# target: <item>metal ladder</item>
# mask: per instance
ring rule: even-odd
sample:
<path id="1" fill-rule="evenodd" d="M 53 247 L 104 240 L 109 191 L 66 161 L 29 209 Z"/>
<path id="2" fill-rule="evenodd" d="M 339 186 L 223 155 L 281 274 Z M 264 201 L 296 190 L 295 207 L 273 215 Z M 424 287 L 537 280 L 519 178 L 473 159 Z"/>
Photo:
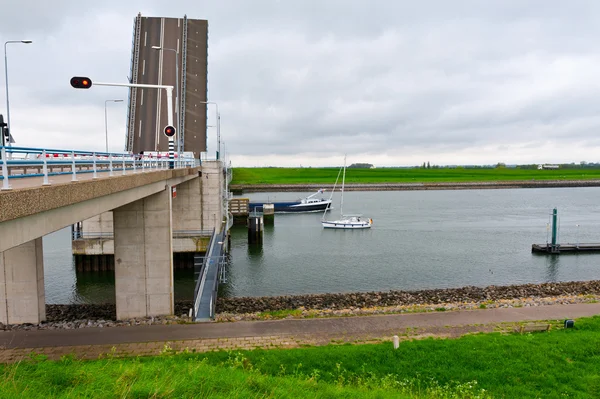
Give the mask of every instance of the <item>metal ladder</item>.
<path id="1" fill-rule="evenodd" d="M 135 20 L 132 48 L 131 77 L 131 83 L 134 84 L 138 83 L 139 55 L 139 49 L 141 37 L 141 25 L 142 17 L 140 12 Z M 125 151 L 133 151 L 133 145 L 135 134 L 135 113 L 137 93 L 137 88 L 133 87 L 129 89 L 128 127 L 127 125 L 126 143 L 127 143 Z"/>

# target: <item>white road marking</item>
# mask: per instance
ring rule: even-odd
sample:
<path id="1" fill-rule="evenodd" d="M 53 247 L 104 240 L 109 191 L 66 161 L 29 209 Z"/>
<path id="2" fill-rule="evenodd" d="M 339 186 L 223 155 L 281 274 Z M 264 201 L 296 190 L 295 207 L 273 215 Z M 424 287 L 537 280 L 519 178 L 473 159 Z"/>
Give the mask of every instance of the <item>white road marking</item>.
<path id="1" fill-rule="evenodd" d="M 143 75 L 145 75 L 145 59 L 143 59 L 142 74 Z"/>
<path id="2" fill-rule="evenodd" d="M 145 31 L 144 36 L 144 46 L 148 45 L 147 44 L 147 31 Z"/>
<path id="3" fill-rule="evenodd" d="M 139 105 L 143 106 L 144 94 L 143 88 L 141 91 L 141 101 L 140 99 L 141 104 Z"/>
<path id="4" fill-rule="evenodd" d="M 139 132 L 138 137 L 141 138 L 142 126 L 142 121 L 140 118 L 139 128 Z"/>
<path id="5" fill-rule="evenodd" d="M 157 102 L 156 122 L 155 145 L 155 151 L 159 150 L 160 137 L 161 109 L 161 99 L 162 89 L 158 89 Z M 163 65 L 163 55 L 164 51 L 158 51 L 159 60 L 158 77 L 158 85 L 162 85 Z M 159 43 L 159 47 L 164 47 L 164 31 L 165 19 L 161 17 L 160 45 Z"/>

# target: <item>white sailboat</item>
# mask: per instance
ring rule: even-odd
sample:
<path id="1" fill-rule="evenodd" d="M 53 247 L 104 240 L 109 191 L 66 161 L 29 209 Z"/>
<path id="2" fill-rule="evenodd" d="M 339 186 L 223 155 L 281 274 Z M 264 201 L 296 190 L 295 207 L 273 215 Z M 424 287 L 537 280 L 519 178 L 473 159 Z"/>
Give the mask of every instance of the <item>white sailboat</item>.
<path id="1" fill-rule="evenodd" d="M 322 219 L 322 225 L 324 228 L 341 229 L 361 229 L 370 228 L 372 224 L 372 219 L 363 217 L 362 215 L 343 215 L 343 200 L 345 180 L 346 164 L 346 156 L 344 161 L 342 185 L 341 188 L 340 215 L 340 219 L 334 220 L 325 220 L 325 212 Z"/>

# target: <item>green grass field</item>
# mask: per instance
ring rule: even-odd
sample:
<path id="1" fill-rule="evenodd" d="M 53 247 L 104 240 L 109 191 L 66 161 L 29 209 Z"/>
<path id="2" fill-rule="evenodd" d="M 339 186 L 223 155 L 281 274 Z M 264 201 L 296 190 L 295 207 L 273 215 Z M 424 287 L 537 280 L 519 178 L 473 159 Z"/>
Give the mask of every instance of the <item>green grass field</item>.
<path id="1" fill-rule="evenodd" d="M 46 361 L 32 354 L 32 360 L 0 367 L 0 398 L 86 398 L 149 398 L 338 398 L 596 398 L 600 397 L 600 316 L 577 320 L 574 330 L 558 328 L 547 332 L 523 334 L 482 334 L 466 336 L 459 339 L 431 339 L 401 342 L 399 350 L 393 350 L 391 343 L 360 345 L 334 345 L 296 349 L 172 354 L 166 349 L 164 356 L 123 359 L 109 358 L 91 361 L 80 361 L 67 358 L 58 362 Z"/>
<path id="2" fill-rule="evenodd" d="M 406 168 L 358 169 L 346 169 L 346 183 L 401 183 L 456 182 L 508 181 L 529 180 L 583 180 L 600 178 L 600 169 L 570 169 L 548 170 L 505 168 L 488 169 L 478 168 L 442 168 L 438 169 Z M 233 185 L 274 184 L 334 184 L 339 171 L 337 168 L 233 168 Z"/>

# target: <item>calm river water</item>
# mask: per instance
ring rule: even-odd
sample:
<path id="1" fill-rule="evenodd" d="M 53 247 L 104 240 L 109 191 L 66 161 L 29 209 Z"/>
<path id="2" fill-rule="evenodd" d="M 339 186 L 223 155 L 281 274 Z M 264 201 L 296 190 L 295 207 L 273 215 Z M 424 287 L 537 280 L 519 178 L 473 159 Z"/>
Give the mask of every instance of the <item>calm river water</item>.
<path id="1" fill-rule="evenodd" d="M 276 214 L 275 225 L 265 227 L 263 246 L 248 246 L 246 227 L 234 227 L 224 296 L 263 296 L 334 292 L 405 290 L 532 283 L 552 281 L 592 280 L 600 278 L 600 254 L 565 254 L 557 256 L 531 254 L 531 244 L 547 242 L 549 217 L 553 207 L 558 207 L 560 227 L 558 241 L 562 243 L 600 242 L 600 188 L 546 188 L 540 189 L 347 192 L 344 199 L 344 213 L 360 213 L 374 220 L 373 228 L 366 230 L 324 230 L 320 225 L 321 214 Z M 70 231 L 66 229 L 44 237 L 46 303 L 89 303 L 114 302 L 114 278 L 112 273 L 75 273 L 70 250 Z M 176 272 L 175 299 L 191 299 L 194 285 L 193 270 Z M 294 199 L 310 193 L 258 193 L 246 195 L 252 199 Z M 339 194 L 335 193 L 332 217 L 339 217 Z"/>

